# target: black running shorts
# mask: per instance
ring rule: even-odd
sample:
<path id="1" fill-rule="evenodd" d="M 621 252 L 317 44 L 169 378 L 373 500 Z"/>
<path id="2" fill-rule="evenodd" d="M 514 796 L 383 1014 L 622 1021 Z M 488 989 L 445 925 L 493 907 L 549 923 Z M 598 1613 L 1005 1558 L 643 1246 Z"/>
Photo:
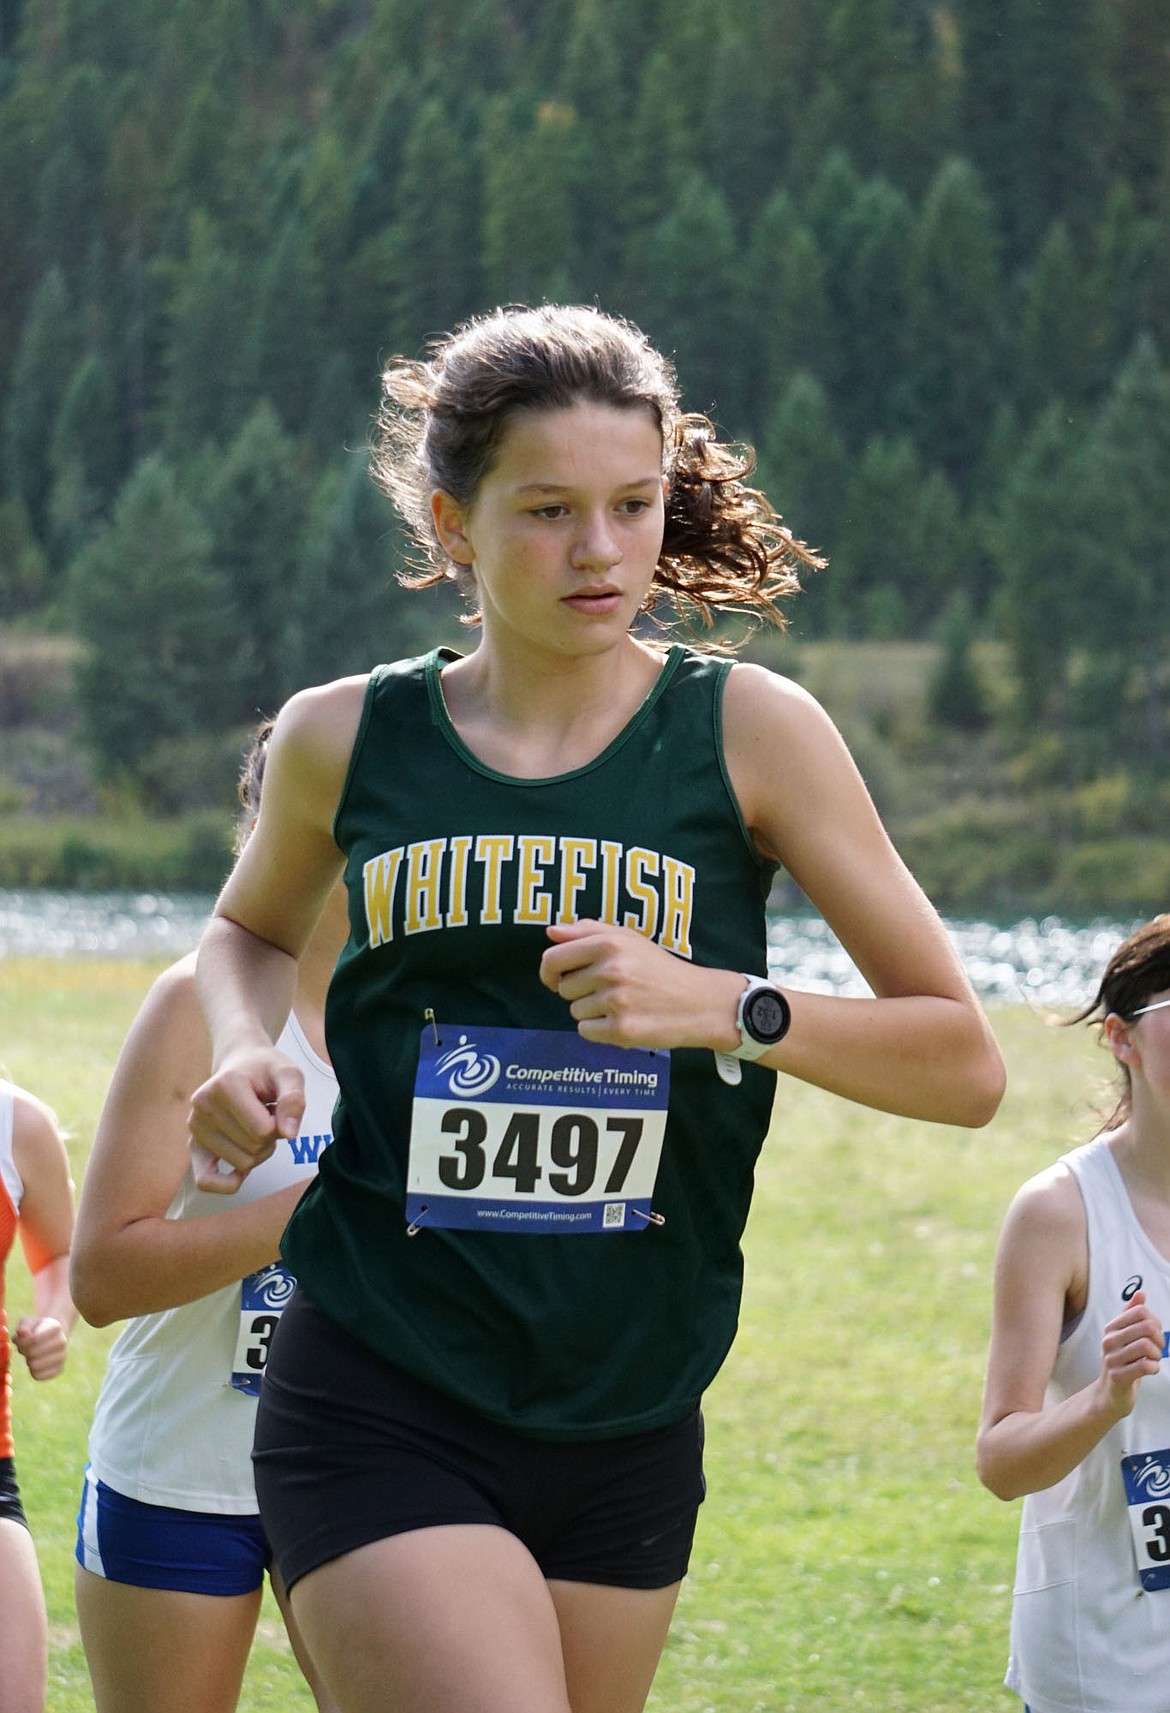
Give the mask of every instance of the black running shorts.
<path id="1" fill-rule="evenodd" d="M 615 1438 L 569 1442 L 539 1440 L 482 1417 L 394 1367 L 340 1328 L 298 1289 L 279 1322 L 259 1401 L 253 1462 L 261 1514 L 278 1566 L 288 1588 L 310 1571 L 365 1544 L 411 1530 L 454 1524 L 501 1526 L 523 1541 L 547 1578 L 643 1589 L 667 1588 L 685 1575 L 704 1487 L 702 1467 L 703 1423 L 699 1408 L 674 1425 Z"/>

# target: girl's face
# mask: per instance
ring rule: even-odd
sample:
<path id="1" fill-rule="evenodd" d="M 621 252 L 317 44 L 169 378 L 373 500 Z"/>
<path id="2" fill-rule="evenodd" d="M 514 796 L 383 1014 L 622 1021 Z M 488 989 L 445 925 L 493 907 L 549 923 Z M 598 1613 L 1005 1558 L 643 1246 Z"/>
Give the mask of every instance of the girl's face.
<path id="1" fill-rule="evenodd" d="M 648 410 L 579 401 L 563 409 L 517 413 L 505 432 L 493 464 L 466 507 L 441 491 L 432 495 L 432 511 L 440 541 L 451 558 L 475 574 L 486 644 L 570 656 L 600 654 L 624 637 L 650 589 L 663 540 L 665 491 L 660 431 Z"/>

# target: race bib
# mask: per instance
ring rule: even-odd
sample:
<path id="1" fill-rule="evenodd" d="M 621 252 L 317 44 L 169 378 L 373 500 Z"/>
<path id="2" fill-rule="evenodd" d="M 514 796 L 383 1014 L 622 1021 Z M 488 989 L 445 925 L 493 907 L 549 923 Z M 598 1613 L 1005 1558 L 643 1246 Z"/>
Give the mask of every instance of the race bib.
<path id="1" fill-rule="evenodd" d="M 408 1226 L 567 1234 L 624 1231 L 662 1222 L 650 1209 L 665 1128 L 669 1089 L 669 1051 L 615 1048 L 587 1042 L 575 1033 L 454 1025 L 427 1027 L 422 1033 L 412 1115 L 406 1203 Z"/>
<path id="2" fill-rule="evenodd" d="M 1170 1449 L 1122 1457 L 1121 1463 L 1131 1528 L 1136 1550 L 1142 1590 L 1153 1591 L 1170 1587 Z"/>
<path id="3" fill-rule="evenodd" d="M 241 1286 L 240 1323 L 230 1382 L 233 1387 L 252 1396 L 258 1396 L 273 1333 L 295 1287 L 295 1278 L 279 1261 L 243 1279 Z"/>

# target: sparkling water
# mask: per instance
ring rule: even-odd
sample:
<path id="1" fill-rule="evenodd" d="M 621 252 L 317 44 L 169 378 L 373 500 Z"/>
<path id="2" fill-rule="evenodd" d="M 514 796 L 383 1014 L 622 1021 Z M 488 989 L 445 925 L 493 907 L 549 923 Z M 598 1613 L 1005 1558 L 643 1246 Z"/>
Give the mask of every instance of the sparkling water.
<path id="1" fill-rule="evenodd" d="M 7 956 L 61 956 L 178 957 L 195 946 L 212 906 L 211 895 L 0 891 L 0 960 Z M 947 920 L 946 926 L 976 989 L 986 1000 L 1077 1007 L 1089 1001 L 1108 958 L 1133 924 L 1102 920 L 1080 925 L 1052 916 L 1004 924 L 973 920 Z M 772 975 L 798 989 L 840 994 L 864 994 L 868 988 L 834 935 L 817 916 L 786 912 L 769 918 L 769 964 Z"/>

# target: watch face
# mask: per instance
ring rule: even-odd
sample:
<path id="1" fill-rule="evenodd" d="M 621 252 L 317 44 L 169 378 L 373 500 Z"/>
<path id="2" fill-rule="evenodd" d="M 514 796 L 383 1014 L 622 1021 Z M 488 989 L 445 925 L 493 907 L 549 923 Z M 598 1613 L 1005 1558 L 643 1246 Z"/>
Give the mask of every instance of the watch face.
<path id="1" fill-rule="evenodd" d="M 743 1023 L 749 1034 L 757 1041 L 774 1044 L 784 1037 L 790 1022 L 790 1008 L 784 996 L 775 989 L 761 987 L 748 994 L 743 1006 Z"/>

